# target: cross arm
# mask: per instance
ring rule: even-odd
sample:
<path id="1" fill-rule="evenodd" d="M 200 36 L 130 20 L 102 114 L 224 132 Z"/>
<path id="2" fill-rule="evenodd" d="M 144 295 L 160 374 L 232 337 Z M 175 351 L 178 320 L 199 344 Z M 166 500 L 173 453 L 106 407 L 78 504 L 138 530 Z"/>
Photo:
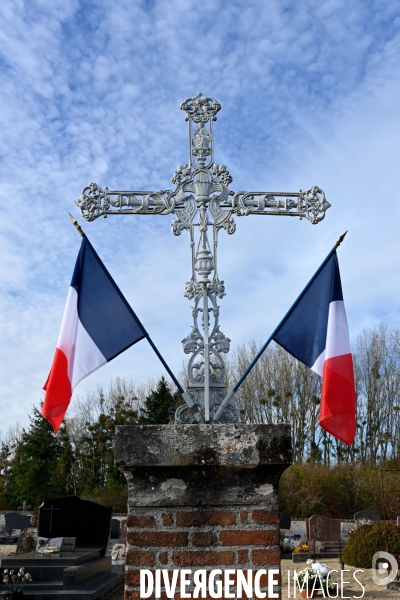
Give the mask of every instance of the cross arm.
<path id="1" fill-rule="evenodd" d="M 312 224 L 316 224 L 324 219 L 326 211 L 331 205 L 326 199 L 323 191 L 316 186 L 313 186 L 305 191 L 299 190 L 299 192 L 249 192 L 241 191 L 234 194 L 232 198 L 232 206 L 237 216 L 246 216 L 250 214 L 267 215 L 295 216 L 309 220 Z"/>
<path id="2" fill-rule="evenodd" d="M 174 210 L 176 203 L 176 199 L 172 197 L 172 192 L 169 190 L 147 191 L 127 191 L 109 190 L 107 187 L 102 189 L 94 182 L 82 189 L 81 196 L 74 202 L 79 208 L 83 218 L 88 221 L 92 221 L 101 216 L 105 217 L 110 214 L 154 214 L 163 215 L 170 214 Z"/>

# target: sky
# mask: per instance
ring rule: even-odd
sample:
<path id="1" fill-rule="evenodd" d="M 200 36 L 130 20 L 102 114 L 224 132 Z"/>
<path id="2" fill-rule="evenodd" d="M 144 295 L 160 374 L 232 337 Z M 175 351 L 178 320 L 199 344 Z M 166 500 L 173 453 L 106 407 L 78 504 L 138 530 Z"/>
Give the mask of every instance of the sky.
<path id="1" fill-rule="evenodd" d="M 191 331 L 191 302 L 183 297 L 185 283 L 190 277 L 190 255 L 187 234 L 175 238 L 169 229 L 173 216 L 111 216 L 86 224 L 74 202 L 90 181 L 111 189 L 157 190 L 174 188 L 170 181 L 177 165 L 187 162 L 187 126 L 179 104 L 199 92 L 216 99 L 222 107 L 215 125 L 215 162 L 226 165 L 233 178 L 231 190 L 296 191 L 318 184 L 331 204 L 324 221 L 316 225 L 293 218 L 249 216 L 237 218 L 235 235 L 219 234 L 219 273 L 228 294 L 219 302 L 221 330 L 232 340 L 231 349 L 252 339 L 264 342 L 342 233 L 349 231 L 338 253 L 351 339 L 382 322 L 400 328 L 399 303 L 400 202 L 398 196 L 400 139 L 400 3 L 395 0 L 201 0 L 97 0 L 2 0 L 0 7 L 0 199 L 1 203 L 0 426 L 2 433 L 17 422 L 28 428 L 33 405 L 39 407 L 52 359 L 80 240 L 67 214 L 75 216 L 174 373 L 180 372 L 185 357 L 180 341 Z M 146 341 L 141 341 L 81 383 L 74 393 L 68 414 L 73 414 L 75 398 L 118 375 L 141 383 L 166 373 Z"/>

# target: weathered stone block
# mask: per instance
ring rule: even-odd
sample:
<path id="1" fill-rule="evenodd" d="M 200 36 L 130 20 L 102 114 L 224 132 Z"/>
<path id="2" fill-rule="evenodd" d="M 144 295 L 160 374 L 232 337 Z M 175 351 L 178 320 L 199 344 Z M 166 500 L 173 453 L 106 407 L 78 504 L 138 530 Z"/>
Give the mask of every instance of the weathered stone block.
<path id="1" fill-rule="evenodd" d="M 289 425 L 168 425 L 164 426 L 130 426 L 117 428 L 115 448 L 115 463 L 125 474 L 129 485 L 126 581 L 125 600 L 139 597 L 139 567 L 150 566 L 154 569 L 201 568 L 206 570 L 280 568 L 278 482 L 281 474 L 291 463 L 291 438 Z M 266 578 L 262 578 L 262 586 L 266 585 Z"/>

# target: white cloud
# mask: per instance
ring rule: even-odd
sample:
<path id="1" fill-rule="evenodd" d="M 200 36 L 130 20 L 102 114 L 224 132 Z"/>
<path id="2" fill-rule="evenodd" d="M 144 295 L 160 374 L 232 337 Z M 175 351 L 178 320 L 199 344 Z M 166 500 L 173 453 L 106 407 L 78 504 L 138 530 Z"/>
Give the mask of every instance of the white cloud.
<path id="1" fill-rule="evenodd" d="M 332 204 L 325 221 L 316 227 L 295 219 L 239 218 L 234 236 L 220 235 L 220 277 L 225 280 L 228 294 L 221 302 L 221 328 L 235 345 L 251 338 L 266 338 L 343 230 L 350 229 L 339 255 L 351 335 L 382 320 L 398 327 L 399 256 L 397 182 L 399 147 L 399 4 L 394 2 L 296 1 L 206 1 L 199 5 L 183 1 L 125 2 L 33 1 L 29 3 L 3 0 L 0 51 L 2 79 L 0 125 L 2 136 L 0 173 L 2 257 L 1 288 L 2 429 L 19 419 L 26 426 L 31 405 L 38 402 L 51 362 L 79 240 L 69 221 L 67 211 L 79 216 L 73 201 L 90 181 L 116 189 L 157 189 L 169 187 L 175 166 L 187 161 L 187 131 L 179 103 L 200 91 L 217 99 L 223 105 L 216 124 L 216 160 L 227 165 L 234 178 L 232 189 L 296 190 L 319 184 Z M 179 371 L 183 356 L 180 341 L 190 329 L 190 303 L 181 295 L 190 270 L 188 240 L 172 236 L 169 229 L 171 217 L 113 217 L 82 226 L 173 370 Z M 80 392 L 119 373 L 142 381 L 163 371 L 144 340 L 81 384 Z"/>

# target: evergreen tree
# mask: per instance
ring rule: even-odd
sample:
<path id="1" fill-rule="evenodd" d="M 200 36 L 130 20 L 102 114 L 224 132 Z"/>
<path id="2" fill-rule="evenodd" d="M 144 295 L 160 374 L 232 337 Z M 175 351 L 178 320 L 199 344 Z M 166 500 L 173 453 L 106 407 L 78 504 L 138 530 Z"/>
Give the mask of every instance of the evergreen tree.
<path id="1" fill-rule="evenodd" d="M 45 499 L 65 494 L 65 483 L 60 475 L 58 464 L 61 452 L 60 438 L 53 433 L 52 426 L 41 414 L 37 408 L 33 406 L 33 415 L 29 416 L 30 424 L 28 431 L 23 430 L 21 438 L 16 450 L 12 464 L 12 476 L 8 492 L 8 497 L 13 505 L 23 504 L 24 499 L 29 504 L 34 505 L 41 502 Z"/>
<path id="2" fill-rule="evenodd" d="M 85 495 L 100 494 L 105 488 L 110 489 L 126 485 L 126 480 L 123 474 L 114 465 L 114 446 L 115 430 L 117 425 L 131 425 L 137 423 L 137 412 L 131 408 L 130 401 L 121 395 L 107 411 L 105 405 L 104 398 L 100 398 L 101 411 L 96 420 L 91 423 L 87 422 L 85 431 L 76 450 L 76 457 L 79 467 L 77 479 L 77 492 Z"/>
<path id="3" fill-rule="evenodd" d="M 146 398 L 140 419 L 140 423 L 148 425 L 153 424 L 167 424 L 171 421 L 177 400 L 171 392 L 165 379 L 162 377 L 157 385 L 156 390 L 151 392 Z"/>

